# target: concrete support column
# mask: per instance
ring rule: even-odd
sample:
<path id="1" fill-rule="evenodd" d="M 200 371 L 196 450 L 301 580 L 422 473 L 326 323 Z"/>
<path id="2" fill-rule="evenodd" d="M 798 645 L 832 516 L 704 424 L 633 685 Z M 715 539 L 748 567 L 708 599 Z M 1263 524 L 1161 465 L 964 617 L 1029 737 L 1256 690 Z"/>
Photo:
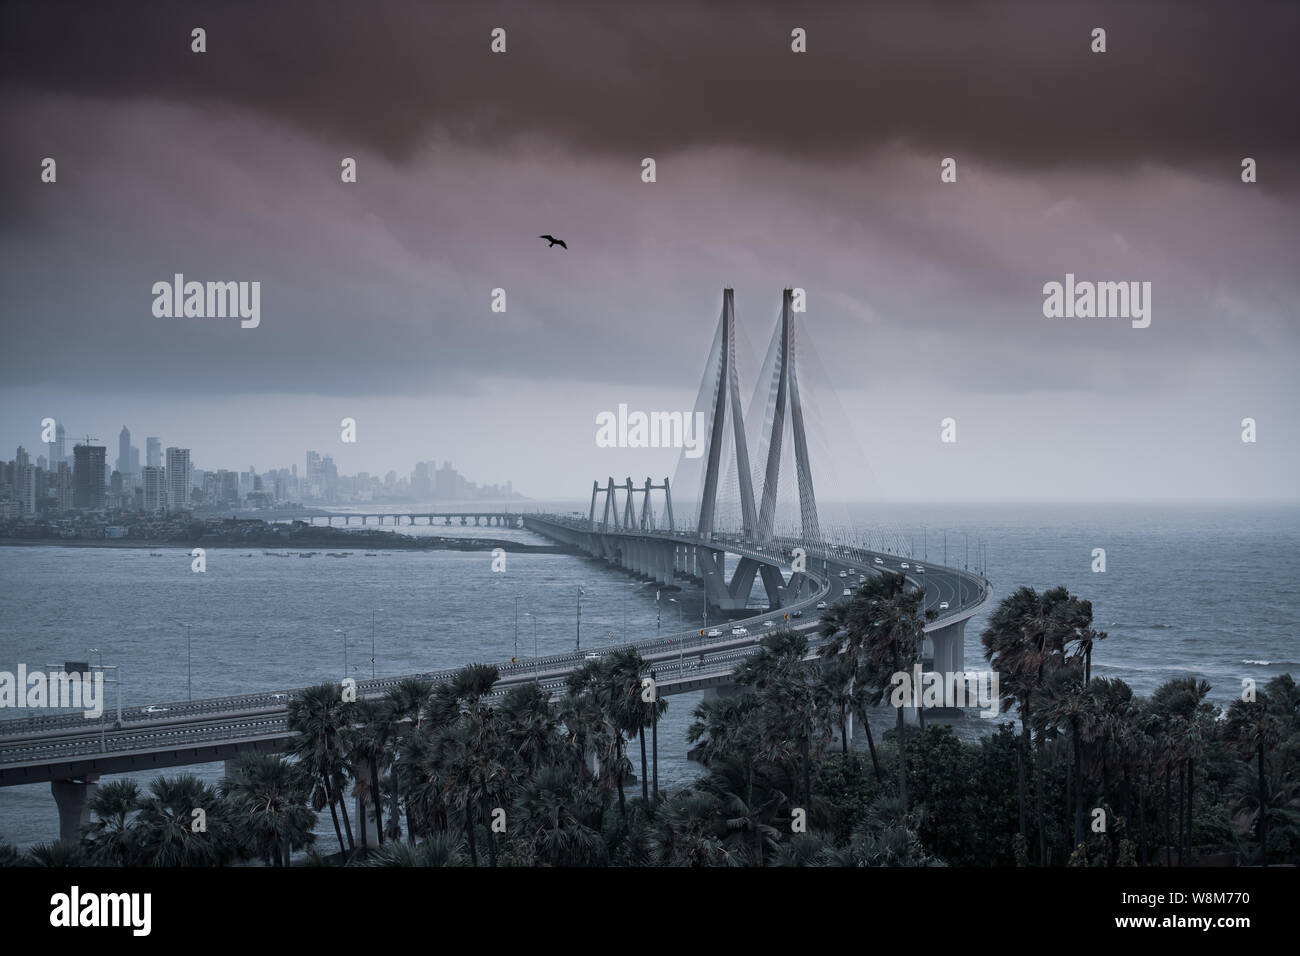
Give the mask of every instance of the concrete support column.
<path id="1" fill-rule="evenodd" d="M 82 779 L 66 780 L 55 780 L 51 782 L 51 791 L 58 809 L 60 832 L 59 839 L 64 842 L 77 843 L 80 839 L 82 827 L 90 822 L 89 804 L 98 788 L 97 775 Z"/>
<path id="2" fill-rule="evenodd" d="M 703 700 L 707 702 L 739 696 L 742 690 L 734 684 L 723 684 L 710 687 L 704 689 L 703 694 Z"/>
<path id="3" fill-rule="evenodd" d="M 952 673 L 964 670 L 964 636 L 965 620 L 929 632 L 926 637 L 930 639 L 934 649 L 933 670 L 943 673 Z"/>

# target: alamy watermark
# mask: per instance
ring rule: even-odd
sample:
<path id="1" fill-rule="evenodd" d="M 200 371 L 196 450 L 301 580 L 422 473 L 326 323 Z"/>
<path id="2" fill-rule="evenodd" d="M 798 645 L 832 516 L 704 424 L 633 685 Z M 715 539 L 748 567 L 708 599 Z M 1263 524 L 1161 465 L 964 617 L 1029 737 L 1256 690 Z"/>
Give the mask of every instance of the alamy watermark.
<path id="1" fill-rule="evenodd" d="M 153 284 L 151 291 L 155 297 L 152 308 L 153 316 L 161 318 L 214 318 L 239 317 L 241 328 L 256 328 L 260 323 L 260 281 L 201 282 L 184 280 L 183 274 L 176 273 L 172 282 L 160 281 Z"/>
<path id="2" fill-rule="evenodd" d="M 596 415 L 596 446 L 602 448 L 683 448 L 685 457 L 693 459 L 702 456 L 705 430 L 705 413 L 661 412 L 628 411 L 626 403 L 620 403 L 617 414 L 604 410 Z"/>
<path id="3" fill-rule="evenodd" d="M 996 717 L 1000 712 L 999 677 L 996 671 L 949 672 L 923 671 L 920 663 L 914 665 L 913 672 L 901 671 L 894 673 L 890 680 L 891 691 L 889 699 L 891 706 L 924 708 L 947 707 L 955 708 L 978 707 L 980 716 L 986 718 Z"/>
<path id="4" fill-rule="evenodd" d="M 1119 318 L 1130 319 L 1133 328 L 1147 328 L 1151 322 L 1151 281 L 1094 282 L 1088 281 L 1075 282 L 1074 273 L 1066 273 L 1064 284 L 1054 281 L 1047 282 L 1043 287 L 1043 315 L 1049 318 Z"/>
<path id="5" fill-rule="evenodd" d="M 29 708 L 38 709 L 60 708 L 65 709 L 82 709 L 87 719 L 99 718 L 103 712 L 103 692 L 104 676 L 102 672 L 55 671 L 47 673 L 43 671 L 28 671 L 27 666 L 20 663 L 16 672 L 0 671 L 0 710 L 8 708 L 23 709 Z"/>

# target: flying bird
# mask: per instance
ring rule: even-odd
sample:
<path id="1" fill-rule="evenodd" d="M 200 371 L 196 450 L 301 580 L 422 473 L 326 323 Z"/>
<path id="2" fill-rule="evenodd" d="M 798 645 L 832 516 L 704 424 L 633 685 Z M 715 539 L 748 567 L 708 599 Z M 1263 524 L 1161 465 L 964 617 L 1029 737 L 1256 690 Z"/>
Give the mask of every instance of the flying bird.
<path id="1" fill-rule="evenodd" d="M 558 245 L 567 250 L 567 246 L 565 242 L 550 235 L 543 235 L 538 237 L 548 240 L 549 242 L 548 248 Z"/>

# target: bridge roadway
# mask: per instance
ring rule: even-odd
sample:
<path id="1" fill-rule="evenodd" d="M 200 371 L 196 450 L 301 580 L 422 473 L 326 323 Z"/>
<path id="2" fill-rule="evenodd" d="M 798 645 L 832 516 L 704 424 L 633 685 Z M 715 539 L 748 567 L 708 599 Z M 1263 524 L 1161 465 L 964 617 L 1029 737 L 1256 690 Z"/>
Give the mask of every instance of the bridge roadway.
<path id="1" fill-rule="evenodd" d="M 288 738 L 287 711 L 291 690 L 166 704 L 165 716 L 123 711 L 121 726 L 89 719 L 77 714 L 0 721 L 0 787 L 52 781 L 65 833 L 75 833 L 78 820 L 84 818 L 85 784 L 104 774 L 135 772 L 233 759 L 245 751 L 281 752 Z M 943 637 L 960 648 L 964 622 L 992 599 L 992 588 L 984 578 L 970 572 L 931 564 L 919 574 L 914 561 L 891 554 L 830 546 L 808 549 L 809 573 L 816 590 L 780 610 L 751 614 L 714 627 L 721 636 L 702 636 L 694 629 L 632 643 L 655 672 L 659 693 L 671 695 L 728 684 L 736 665 L 755 650 L 759 639 L 790 613 L 790 627 L 808 634 L 815 649 L 820 644 L 818 603 L 839 600 L 844 586 L 855 585 L 860 574 L 900 570 L 905 559 L 911 566 L 906 572 L 909 582 L 926 589 L 925 607 L 936 610 L 943 600 L 951 605 L 924 628 L 937 650 Z M 511 687 L 536 680 L 556 698 L 563 696 L 567 675 L 596 651 L 569 653 L 499 665 L 501 677 L 488 699 L 499 700 Z M 760 547 L 714 535 L 710 544 L 773 563 L 789 560 L 782 541 Z M 379 697 L 406 677 L 358 681 L 358 697 Z M 410 675 L 433 683 L 447 680 L 460 668 Z M 960 656 L 943 661 L 941 652 L 934 661 L 936 669 L 960 669 Z M 745 627 L 747 634 L 732 635 L 731 627 Z M 601 647 L 603 653 L 626 645 Z M 765 619 L 775 622 L 773 627 L 761 627 Z"/>
<path id="2" fill-rule="evenodd" d="M 517 512 L 481 511 L 462 512 L 392 512 L 370 513 L 339 512 L 296 516 L 291 519 L 304 522 L 313 527 L 317 520 L 325 520 L 327 526 L 333 526 L 334 519 L 343 519 L 346 527 L 353 518 L 360 519 L 361 525 L 366 526 L 371 518 L 377 519 L 377 524 L 383 527 L 384 519 L 391 518 L 394 526 L 400 526 L 402 519 L 407 519 L 408 525 L 415 525 L 415 518 L 424 518 L 431 527 L 435 518 L 444 518 L 444 526 L 451 526 L 454 519 L 459 519 L 460 526 L 467 526 L 471 517 L 475 526 L 483 525 L 513 528 L 518 527 L 523 515 Z"/>

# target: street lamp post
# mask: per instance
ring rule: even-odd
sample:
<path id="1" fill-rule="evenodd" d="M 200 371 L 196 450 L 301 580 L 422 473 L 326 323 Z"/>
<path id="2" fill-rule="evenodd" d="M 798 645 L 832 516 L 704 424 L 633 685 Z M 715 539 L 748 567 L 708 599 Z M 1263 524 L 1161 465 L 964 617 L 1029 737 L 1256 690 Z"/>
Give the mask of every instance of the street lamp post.
<path id="1" fill-rule="evenodd" d="M 191 649 L 191 624 L 187 623 L 185 625 L 187 636 L 187 700 L 192 701 L 192 668 L 191 664 L 192 660 Z"/>
<path id="2" fill-rule="evenodd" d="M 512 663 L 517 663 L 518 647 L 519 615 L 519 598 L 517 594 L 515 597 L 515 615 L 514 638 L 514 654 L 512 657 Z"/>
<path id="3" fill-rule="evenodd" d="M 525 616 L 532 617 L 534 640 L 534 654 L 535 682 L 539 684 L 539 657 L 536 624 L 537 626 L 537 617 L 530 612 L 526 612 Z"/>
<path id="4" fill-rule="evenodd" d="M 384 609 L 372 609 L 372 656 L 371 660 L 372 666 L 372 681 L 376 675 L 376 666 L 375 662 L 376 658 L 375 629 L 375 617 L 376 613 Z"/>
<path id="5" fill-rule="evenodd" d="M 682 607 L 681 602 L 674 598 L 669 598 L 670 603 L 678 604 L 679 616 L 679 633 L 678 637 L 679 647 L 679 673 L 684 672 L 684 641 L 685 639 L 683 631 L 682 615 Z"/>
<path id="6" fill-rule="evenodd" d="M 576 640 L 575 649 L 580 651 L 580 636 L 581 614 L 581 598 L 585 593 L 582 587 L 577 588 L 576 609 Z"/>

